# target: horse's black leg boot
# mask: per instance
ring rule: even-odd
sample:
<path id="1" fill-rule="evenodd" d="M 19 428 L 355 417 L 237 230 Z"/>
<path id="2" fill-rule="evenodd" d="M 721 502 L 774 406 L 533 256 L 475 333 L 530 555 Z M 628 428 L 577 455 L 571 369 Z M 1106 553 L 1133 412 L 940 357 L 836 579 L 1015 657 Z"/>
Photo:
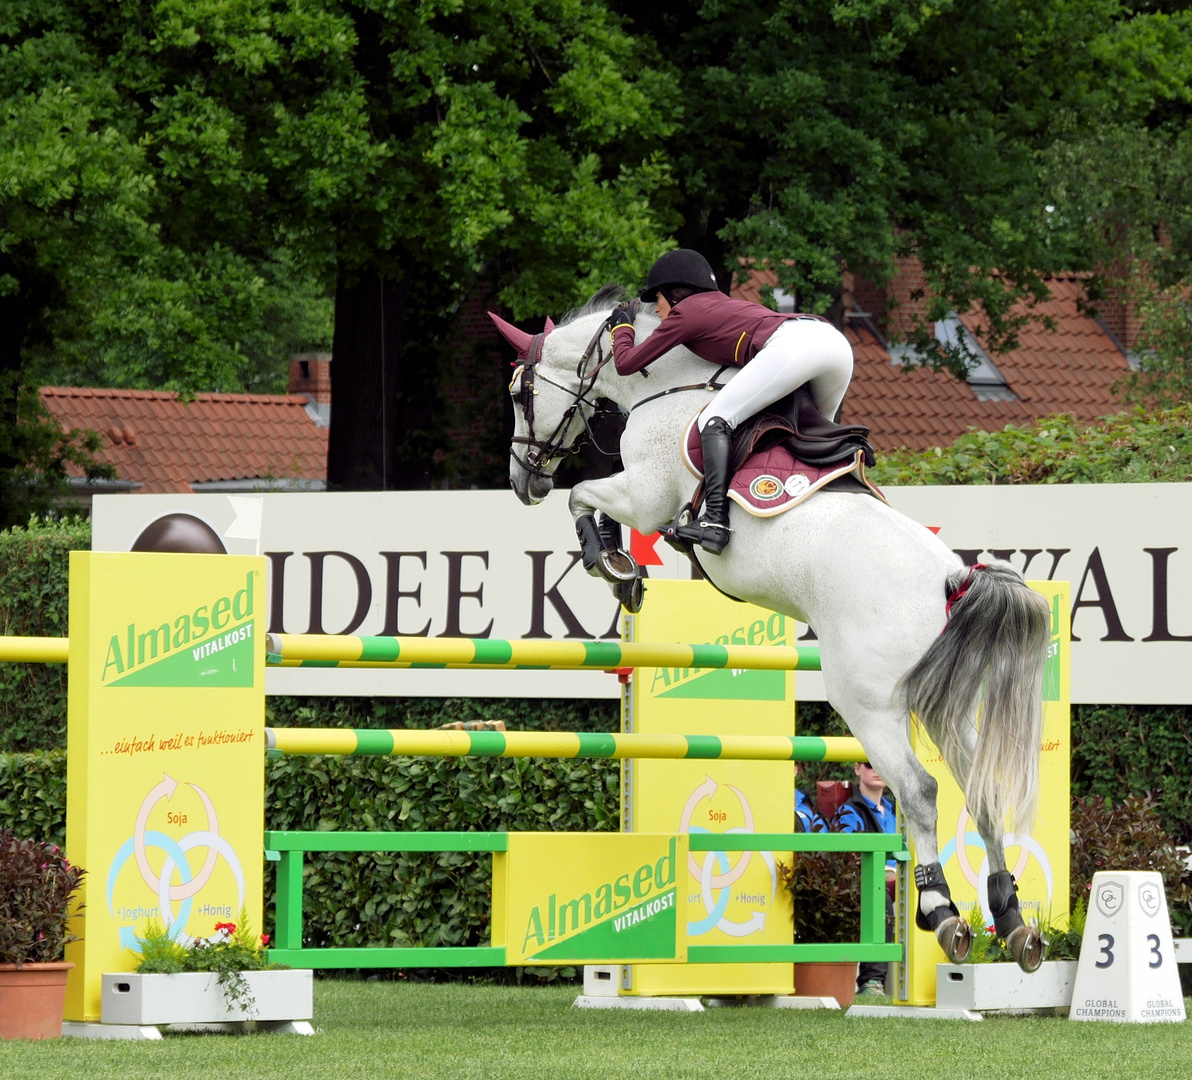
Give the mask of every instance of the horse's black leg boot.
<path id="1" fill-rule="evenodd" d="M 950 892 L 939 862 L 915 866 L 915 880 L 918 890 L 922 892 L 930 890 L 942 894 L 947 902 L 946 906 L 937 907 L 925 915 L 920 904 L 916 904 L 915 920 L 917 928 L 934 932 L 940 945 L 952 963 L 961 963 L 967 959 L 971 950 L 971 931 L 967 922 L 959 917 L 959 911 L 951 899 Z"/>
<path id="2" fill-rule="evenodd" d="M 586 572 L 593 576 L 601 576 L 598 564 L 598 558 L 602 548 L 602 537 L 593 515 L 585 514 L 575 519 L 575 526 L 581 549 L 581 562 Z"/>
<path id="3" fill-rule="evenodd" d="M 1017 887 L 1010 872 L 1004 870 L 990 876 L 988 883 L 988 894 L 991 912 L 997 934 L 1004 939 L 1012 957 L 1025 972 L 1034 972 L 1041 965 L 1047 945 L 1038 927 L 1025 925 L 1017 897 Z"/>
<path id="4" fill-rule="evenodd" d="M 720 555 L 730 538 L 728 502 L 727 498 L 731 453 L 731 429 L 725 419 L 713 416 L 701 430 L 701 446 L 703 454 L 703 480 L 704 498 L 703 511 L 698 522 L 679 527 L 675 532 L 682 538 L 698 544 L 709 553 Z"/>
<path id="5" fill-rule="evenodd" d="M 1017 888 L 1012 875 L 1007 869 L 989 876 L 987 887 L 991 913 L 994 918 L 995 929 L 999 937 L 1008 938 L 1012 931 L 1023 924 L 1019 903 L 1017 897 Z"/>
<path id="6" fill-rule="evenodd" d="M 585 514 L 575 520 L 576 531 L 581 545 L 581 559 L 583 567 L 590 575 L 600 577 L 611 583 L 631 582 L 640 577 L 640 570 L 631 556 L 626 551 L 605 547 L 608 536 L 619 536 L 620 525 L 612 520 L 613 529 L 606 533 L 605 528 L 609 518 L 598 527 L 594 515 Z"/>

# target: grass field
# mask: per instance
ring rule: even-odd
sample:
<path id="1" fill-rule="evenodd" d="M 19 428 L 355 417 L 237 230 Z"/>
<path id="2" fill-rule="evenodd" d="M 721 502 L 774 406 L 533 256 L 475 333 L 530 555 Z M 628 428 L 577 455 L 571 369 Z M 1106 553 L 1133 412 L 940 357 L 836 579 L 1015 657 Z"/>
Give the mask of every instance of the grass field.
<path id="1" fill-rule="evenodd" d="M 0 1042 L 0 1079 L 13 1080 L 184 1078 L 310 1080 L 321 1077 L 510 1080 L 594 1080 L 598 1078 L 742 1080 L 784 1078 L 867 1080 L 1057 1080 L 1185 1080 L 1192 1075 L 1192 1028 L 1188 1024 L 1116 1025 L 1037 1017 L 989 1018 L 982 1022 L 846 1019 L 842 1013 L 735 1008 L 692 1014 L 576 1010 L 570 1006 L 579 990 L 574 986 L 520 987 L 321 981 L 316 984 L 316 1037 L 175 1035 L 158 1042 L 126 1043 L 71 1039 L 40 1043 Z"/>

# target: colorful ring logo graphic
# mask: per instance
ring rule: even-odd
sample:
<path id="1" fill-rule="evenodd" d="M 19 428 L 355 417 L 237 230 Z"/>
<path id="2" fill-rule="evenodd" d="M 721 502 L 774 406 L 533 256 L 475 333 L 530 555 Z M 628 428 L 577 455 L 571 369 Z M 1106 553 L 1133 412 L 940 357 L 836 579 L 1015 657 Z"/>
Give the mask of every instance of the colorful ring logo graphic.
<path id="1" fill-rule="evenodd" d="M 750 851 L 737 853 L 739 857 L 735 866 L 730 866 L 728 853 L 721 851 L 706 852 L 701 866 L 694 854 L 689 853 L 688 868 L 690 875 L 699 883 L 706 914 L 704 918 L 687 923 L 687 934 L 692 937 L 701 936 L 715 929 L 734 937 L 745 937 L 765 928 L 766 911 L 754 911 L 746 921 L 738 922 L 725 917 L 732 892 L 732 887 L 746 872 L 755 853 Z M 707 834 L 710 830 L 689 824 L 699 802 L 714 796 L 719 786 L 708 776 L 705 782 L 696 788 L 686 802 L 679 826 L 681 832 Z M 725 833 L 750 834 L 755 831 L 752 809 L 745 795 L 733 785 L 725 785 L 737 798 L 745 820 L 744 827 L 726 829 Z M 756 852 L 766 865 L 770 875 L 770 901 L 772 905 L 777 888 L 777 870 L 772 851 Z"/>
<path id="2" fill-rule="evenodd" d="M 218 818 L 210 796 L 196 784 L 187 783 L 203 803 L 208 828 L 193 831 L 178 839 L 146 826 L 152 811 L 162 799 L 171 801 L 179 785 L 175 779 L 163 774 L 163 780 L 148 792 L 137 813 L 133 835 L 121 845 L 111 863 L 107 878 L 107 901 L 110 914 L 116 916 L 113 899 L 118 876 L 129 859 L 135 861 L 141 880 L 157 901 L 157 914 L 172 939 L 188 944 L 194 940 L 183 932 L 192 912 L 193 899 L 209 882 L 222 855 L 237 885 L 236 913 L 243 907 L 245 894 L 243 869 L 231 844 L 219 834 Z M 121 944 L 135 952 L 139 951 L 134 922 L 119 929 Z M 147 854 L 149 849 L 160 849 L 165 855 L 160 875 L 152 871 Z M 206 855 L 197 873 L 192 870 L 187 853 L 196 848 L 205 848 Z M 179 880 L 173 883 L 175 872 Z"/>

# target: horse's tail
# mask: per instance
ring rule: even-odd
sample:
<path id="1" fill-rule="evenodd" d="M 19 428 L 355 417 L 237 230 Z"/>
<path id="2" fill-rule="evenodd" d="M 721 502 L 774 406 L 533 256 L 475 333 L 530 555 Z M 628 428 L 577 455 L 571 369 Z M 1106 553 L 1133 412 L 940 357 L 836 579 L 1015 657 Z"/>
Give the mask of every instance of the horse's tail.
<path id="1" fill-rule="evenodd" d="M 1038 766 L 1042 721 L 1042 673 L 1050 638 L 1050 611 L 1046 599 L 1026 586 L 1021 575 L 1010 563 L 999 560 L 949 575 L 946 586 L 951 616 L 946 627 L 904 679 L 906 701 L 953 769 L 967 761 L 966 732 L 970 732 L 976 705 L 983 704 L 977 719 L 978 737 L 966 777 L 958 774 L 971 815 L 1001 824 L 1008 809 L 1013 809 L 1015 828 L 1028 827 L 1033 818 L 1038 794 Z"/>

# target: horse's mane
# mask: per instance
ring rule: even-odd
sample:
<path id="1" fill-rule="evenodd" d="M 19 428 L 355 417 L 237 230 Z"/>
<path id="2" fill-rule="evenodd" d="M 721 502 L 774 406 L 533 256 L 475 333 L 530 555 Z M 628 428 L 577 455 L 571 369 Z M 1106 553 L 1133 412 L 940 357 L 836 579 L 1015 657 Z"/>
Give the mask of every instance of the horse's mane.
<path id="1" fill-rule="evenodd" d="M 589 315 L 608 310 L 628 297 L 627 292 L 620 284 L 610 282 L 604 285 L 583 305 L 569 311 L 559 320 L 558 325 L 563 326 Z"/>

